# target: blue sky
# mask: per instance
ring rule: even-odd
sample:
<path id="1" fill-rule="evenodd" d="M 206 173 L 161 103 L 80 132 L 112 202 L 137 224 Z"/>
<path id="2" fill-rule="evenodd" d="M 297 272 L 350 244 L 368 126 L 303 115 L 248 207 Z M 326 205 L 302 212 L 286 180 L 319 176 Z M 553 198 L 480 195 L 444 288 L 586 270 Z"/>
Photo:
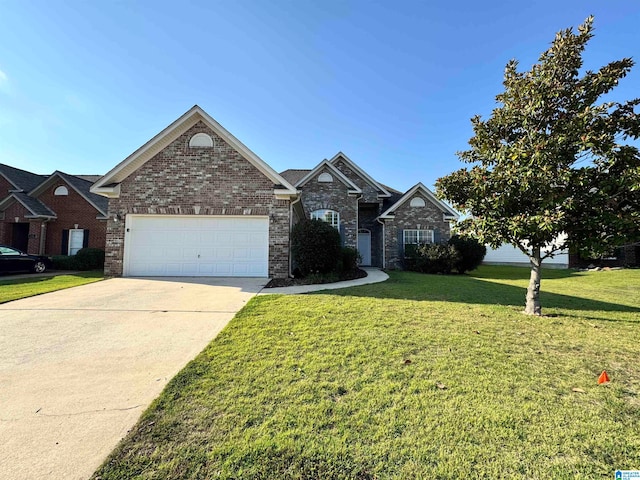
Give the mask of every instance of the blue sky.
<path id="1" fill-rule="evenodd" d="M 595 15 L 596 35 L 587 48 L 584 65 L 592 70 L 623 56 L 640 60 L 640 3 L 632 0 L 502 1 L 285 1 L 281 0 L 169 1 L 64 1 L 0 0 L 0 162 L 39 173 L 50 173 L 56 169 L 75 174 L 104 174 L 196 103 L 279 172 L 288 168 L 310 168 L 341 150 L 381 182 L 404 191 L 419 181 L 431 187 L 437 178 L 461 167 L 455 153 L 465 149 L 472 132 L 469 119 L 477 113 L 487 117 L 495 105 L 494 96 L 502 91 L 503 68 L 510 58 L 519 59 L 522 70 L 529 67 L 548 46 L 558 30 L 579 25 L 590 13 Z M 615 96 L 625 99 L 640 96 L 640 69 L 639 65 L 620 85 Z"/>

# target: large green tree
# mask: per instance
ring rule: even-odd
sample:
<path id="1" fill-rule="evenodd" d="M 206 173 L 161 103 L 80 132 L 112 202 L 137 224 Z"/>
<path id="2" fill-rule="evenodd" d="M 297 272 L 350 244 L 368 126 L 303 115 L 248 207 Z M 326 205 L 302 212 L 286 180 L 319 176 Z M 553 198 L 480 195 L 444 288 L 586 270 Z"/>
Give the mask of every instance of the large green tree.
<path id="1" fill-rule="evenodd" d="M 506 66 L 504 77 L 504 92 L 496 96 L 498 105 L 486 121 L 477 115 L 471 120 L 475 134 L 469 141 L 470 149 L 457 154 L 461 160 L 472 165 L 439 179 L 436 184 L 438 194 L 467 215 L 459 226 L 462 233 L 472 234 L 493 247 L 506 243 L 518 248 L 530 258 L 531 275 L 526 297 L 525 313 L 540 315 L 542 311 L 539 296 L 542 261 L 568 247 L 584 252 L 599 253 L 640 237 L 640 154 L 634 143 L 640 133 L 640 117 L 634 110 L 640 99 L 618 102 L 604 98 L 632 68 L 634 62 L 629 58 L 611 62 L 596 71 L 582 71 L 584 49 L 593 34 L 593 17 L 589 17 L 575 32 L 569 29 L 557 33 L 550 47 L 528 71 L 518 72 L 518 61 L 512 60 Z"/>

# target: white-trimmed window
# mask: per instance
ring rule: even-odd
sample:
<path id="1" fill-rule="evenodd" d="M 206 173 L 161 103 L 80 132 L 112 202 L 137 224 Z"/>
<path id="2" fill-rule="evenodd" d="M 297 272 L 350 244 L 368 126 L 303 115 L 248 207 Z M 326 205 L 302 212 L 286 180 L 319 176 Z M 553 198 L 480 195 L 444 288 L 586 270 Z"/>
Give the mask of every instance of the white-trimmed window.
<path id="1" fill-rule="evenodd" d="M 333 178 L 330 173 L 324 172 L 318 176 L 318 177 L 317 181 L 321 183 L 329 183 L 333 182 Z"/>
<path id="2" fill-rule="evenodd" d="M 66 186 L 58 186 L 54 191 L 54 195 L 57 196 L 67 196 L 68 194 L 68 190 Z"/>
<path id="3" fill-rule="evenodd" d="M 197 133 L 192 136 L 189 142 L 189 148 L 209 148 L 213 147 L 213 140 L 208 134 L 204 133 Z"/>
<path id="4" fill-rule="evenodd" d="M 79 250 L 83 248 L 84 242 L 85 230 L 81 229 L 69 229 L 68 246 L 68 255 L 76 255 Z"/>
<path id="5" fill-rule="evenodd" d="M 332 226 L 337 229 L 339 229 L 339 213 L 333 210 L 325 209 L 320 209 L 322 210 L 317 210 L 311 213 L 311 219 L 318 219 L 330 224 Z"/>
<path id="6" fill-rule="evenodd" d="M 417 197 L 412 198 L 410 202 L 410 207 L 425 207 L 425 200 L 421 197 L 415 196 Z"/>
<path id="7" fill-rule="evenodd" d="M 403 241 L 404 245 L 414 245 L 430 243 L 434 243 L 434 231 L 432 230 L 405 229 L 403 232 Z"/>

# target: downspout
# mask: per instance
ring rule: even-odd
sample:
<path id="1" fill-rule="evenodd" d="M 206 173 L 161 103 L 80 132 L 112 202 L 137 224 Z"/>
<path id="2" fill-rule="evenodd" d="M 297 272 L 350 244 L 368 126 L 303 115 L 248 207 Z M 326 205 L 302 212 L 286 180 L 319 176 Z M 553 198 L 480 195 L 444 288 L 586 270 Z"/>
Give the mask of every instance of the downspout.
<path id="1" fill-rule="evenodd" d="M 386 269 L 386 242 L 385 227 L 385 223 L 379 219 L 379 217 L 375 219 L 382 225 L 382 269 Z"/>
<path id="2" fill-rule="evenodd" d="M 363 198 L 363 194 L 362 194 L 358 197 L 356 197 L 356 250 L 357 252 L 358 245 L 358 241 L 359 223 L 359 200 Z"/>
<path id="3" fill-rule="evenodd" d="M 290 203 L 290 221 L 289 240 L 289 244 L 288 253 L 289 257 L 288 261 L 289 265 L 289 278 L 293 278 L 292 258 L 291 247 L 291 234 L 293 226 L 293 208 L 294 204 L 301 202 L 301 196 L 299 193 L 296 200 Z"/>

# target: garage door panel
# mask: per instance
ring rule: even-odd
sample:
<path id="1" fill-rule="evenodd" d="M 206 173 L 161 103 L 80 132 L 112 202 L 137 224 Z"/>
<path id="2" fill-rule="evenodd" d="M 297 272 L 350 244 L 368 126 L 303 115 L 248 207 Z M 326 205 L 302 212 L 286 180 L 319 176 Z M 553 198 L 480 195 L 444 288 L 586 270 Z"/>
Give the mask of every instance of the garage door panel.
<path id="1" fill-rule="evenodd" d="M 239 217 L 163 216 L 142 216 L 130 215 L 127 219 L 129 232 L 125 239 L 125 275 L 136 276 L 268 276 L 268 217 L 243 218 Z"/>

